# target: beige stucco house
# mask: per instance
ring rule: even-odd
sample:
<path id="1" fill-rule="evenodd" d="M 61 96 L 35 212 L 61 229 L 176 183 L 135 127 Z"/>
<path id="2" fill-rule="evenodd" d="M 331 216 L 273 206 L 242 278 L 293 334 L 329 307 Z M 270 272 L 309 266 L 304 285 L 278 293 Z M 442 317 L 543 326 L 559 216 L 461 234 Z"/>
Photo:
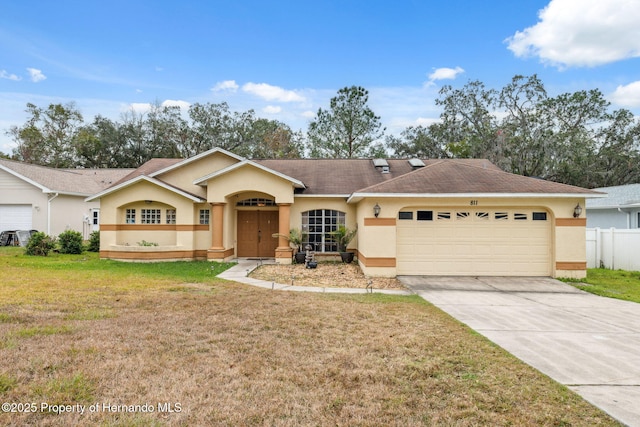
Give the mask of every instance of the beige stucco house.
<path id="1" fill-rule="evenodd" d="M 280 263 L 291 263 L 292 249 L 285 237 L 293 227 L 301 229 L 318 256 L 335 254 L 337 249 L 329 234 L 340 224 L 357 229 L 357 237 L 350 244 L 363 271 L 372 276 L 419 275 L 511 275 L 584 277 L 586 272 L 585 235 L 585 217 L 576 207 L 585 207 L 585 198 L 601 196 L 596 191 L 507 173 L 485 160 L 445 159 L 420 160 L 322 159 L 249 160 L 217 148 L 188 159 L 153 159 L 110 187 L 88 198 L 89 202 L 101 201 L 101 257 L 122 260 L 166 260 L 189 259 L 230 260 L 237 257 L 274 257 Z"/>
<path id="2" fill-rule="evenodd" d="M 108 187 L 132 171 L 131 169 L 57 169 L 4 159 L 0 159 L 0 232 L 6 230 L 39 230 L 51 235 L 57 235 L 66 230 L 80 231 L 86 239 L 92 231 L 99 229 L 100 204 L 98 200 L 90 202 L 84 201 L 87 197 Z"/>

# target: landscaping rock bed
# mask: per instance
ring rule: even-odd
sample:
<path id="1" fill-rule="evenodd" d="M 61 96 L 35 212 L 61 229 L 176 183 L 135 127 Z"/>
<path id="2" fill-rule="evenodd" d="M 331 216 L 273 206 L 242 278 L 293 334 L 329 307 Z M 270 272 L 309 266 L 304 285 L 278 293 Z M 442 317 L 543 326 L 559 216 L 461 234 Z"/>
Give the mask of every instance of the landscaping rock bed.
<path id="1" fill-rule="evenodd" d="M 357 264 L 349 264 L 329 262 L 319 262 L 316 269 L 307 269 L 304 264 L 283 265 L 277 264 L 262 265 L 249 274 L 250 277 L 280 284 L 292 284 L 298 286 L 332 287 L 341 288 L 366 288 L 370 280 L 374 289 L 407 289 L 395 278 L 366 277 Z"/>

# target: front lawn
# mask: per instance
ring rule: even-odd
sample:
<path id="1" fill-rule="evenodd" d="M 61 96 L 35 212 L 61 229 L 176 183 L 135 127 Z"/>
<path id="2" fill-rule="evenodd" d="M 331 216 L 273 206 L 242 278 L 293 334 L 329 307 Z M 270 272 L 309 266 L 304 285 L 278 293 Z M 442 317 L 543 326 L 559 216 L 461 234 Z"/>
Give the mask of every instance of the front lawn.
<path id="1" fill-rule="evenodd" d="M 16 248 L 0 248 L 0 396 L 12 411 L 0 413 L 0 425 L 196 426 L 201 425 L 351 426 L 460 425 L 618 425 L 615 421 L 564 387 L 526 365 L 417 296 L 353 295 L 298 293 L 266 290 L 216 279 L 209 263 L 172 263 L 140 264 L 99 261 L 93 253 L 74 256 L 54 254 L 47 258 L 26 257 Z"/>
<path id="2" fill-rule="evenodd" d="M 577 282 L 573 281 L 568 282 L 580 289 L 597 295 L 640 303 L 640 272 L 635 272 L 619 270 L 597 269 L 589 269 L 587 273 L 587 278 Z"/>

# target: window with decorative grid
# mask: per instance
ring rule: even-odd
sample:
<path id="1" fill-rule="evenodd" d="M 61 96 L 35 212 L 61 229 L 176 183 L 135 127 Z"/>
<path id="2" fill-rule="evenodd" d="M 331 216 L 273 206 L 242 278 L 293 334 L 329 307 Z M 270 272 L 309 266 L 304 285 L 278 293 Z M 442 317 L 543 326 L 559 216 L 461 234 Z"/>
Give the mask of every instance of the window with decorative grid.
<path id="1" fill-rule="evenodd" d="M 134 209 L 126 209 L 126 218 L 125 220 L 126 224 L 135 224 L 136 220 L 136 210 Z"/>
<path id="2" fill-rule="evenodd" d="M 176 209 L 167 209 L 166 212 L 166 224 L 176 224 Z"/>
<path id="3" fill-rule="evenodd" d="M 210 210 L 206 209 L 201 209 L 199 212 L 199 223 L 202 225 L 208 225 L 210 220 Z"/>
<path id="4" fill-rule="evenodd" d="M 161 224 L 161 209 L 141 209 L 141 224 Z"/>
<path id="5" fill-rule="evenodd" d="M 311 245 L 313 251 L 320 252 L 338 252 L 338 245 L 331 234 L 336 231 L 340 225 L 345 225 L 345 213 L 340 211 L 327 209 L 319 209 L 307 211 L 302 213 L 302 231 L 306 238 L 302 246 Z"/>

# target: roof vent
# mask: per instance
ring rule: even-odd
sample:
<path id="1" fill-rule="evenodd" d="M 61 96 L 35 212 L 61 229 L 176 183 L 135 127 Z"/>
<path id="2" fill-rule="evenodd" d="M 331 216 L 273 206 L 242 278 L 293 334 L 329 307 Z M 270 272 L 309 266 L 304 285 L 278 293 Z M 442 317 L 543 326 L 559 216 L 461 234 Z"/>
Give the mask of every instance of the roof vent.
<path id="1" fill-rule="evenodd" d="M 414 168 L 418 168 L 425 167 L 425 163 L 420 159 L 416 158 L 413 158 L 408 160 L 409 164 Z"/>
<path id="2" fill-rule="evenodd" d="M 386 159 L 380 158 L 375 158 L 377 159 L 373 159 L 373 163 L 376 169 L 380 170 L 381 173 L 389 173 L 390 169 L 389 164 Z"/>

